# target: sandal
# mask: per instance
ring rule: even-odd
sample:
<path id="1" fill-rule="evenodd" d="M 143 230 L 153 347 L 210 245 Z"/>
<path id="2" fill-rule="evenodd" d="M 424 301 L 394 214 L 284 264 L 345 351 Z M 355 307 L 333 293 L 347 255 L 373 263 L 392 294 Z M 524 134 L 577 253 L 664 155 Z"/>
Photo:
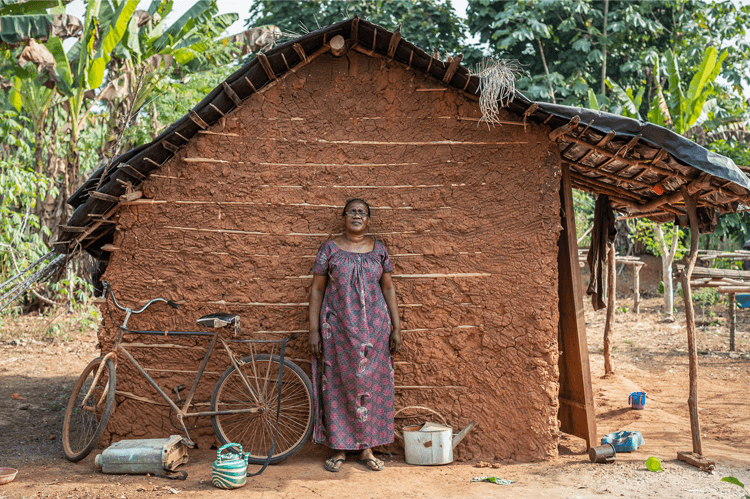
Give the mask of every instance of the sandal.
<path id="1" fill-rule="evenodd" d="M 384 463 L 381 462 L 379 465 L 375 459 L 371 459 L 369 458 L 367 459 L 360 459 L 359 462 L 365 466 L 370 470 L 375 471 L 382 471 L 384 468 Z"/>
<path id="2" fill-rule="evenodd" d="M 342 463 L 345 462 L 345 459 L 341 459 L 333 460 L 333 458 L 329 458 L 324 462 L 324 467 L 327 471 L 332 472 L 339 472 L 341 468 L 341 466 L 336 467 L 338 463 Z"/>

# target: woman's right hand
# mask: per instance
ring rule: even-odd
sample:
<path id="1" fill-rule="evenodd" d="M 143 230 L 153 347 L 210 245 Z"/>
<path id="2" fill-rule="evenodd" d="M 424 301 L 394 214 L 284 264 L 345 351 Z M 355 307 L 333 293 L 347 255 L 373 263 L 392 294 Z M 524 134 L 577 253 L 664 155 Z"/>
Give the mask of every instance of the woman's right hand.
<path id="1" fill-rule="evenodd" d="M 311 331 L 309 335 L 309 348 L 312 355 L 319 358 L 322 354 L 322 342 L 320 333 L 316 331 Z"/>

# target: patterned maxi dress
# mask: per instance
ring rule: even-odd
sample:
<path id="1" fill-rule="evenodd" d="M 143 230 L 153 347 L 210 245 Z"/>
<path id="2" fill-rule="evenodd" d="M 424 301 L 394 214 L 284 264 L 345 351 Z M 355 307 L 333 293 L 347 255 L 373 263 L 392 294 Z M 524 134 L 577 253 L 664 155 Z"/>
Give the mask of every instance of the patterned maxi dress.
<path id="1" fill-rule="evenodd" d="M 394 380 L 393 361 L 389 351 L 389 340 L 392 326 L 389 311 L 379 283 L 382 273 L 394 271 L 384 246 L 376 241 L 373 250 L 367 253 L 346 252 L 330 240 L 321 246 L 312 272 L 318 275 L 327 275 L 328 279 L 320 314 L 320 329 L 323 351 L 320 359 L 313 357 L 312 363 L 315 423 L 312 441 L 339 450 L 360 450 L 394 442 Z"/>

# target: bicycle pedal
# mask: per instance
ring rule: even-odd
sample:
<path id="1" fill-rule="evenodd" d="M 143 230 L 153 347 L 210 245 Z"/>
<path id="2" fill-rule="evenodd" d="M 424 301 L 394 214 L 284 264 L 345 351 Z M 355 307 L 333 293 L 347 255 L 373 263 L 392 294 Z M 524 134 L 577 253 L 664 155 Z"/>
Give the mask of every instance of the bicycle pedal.
<path id="1" fill-rule="evenodd" d="M 183 438 L 181 441 L 182 445 L 183 444 L 187 447 L 192 449 L 196 447 L 196 444 L 191 439 L 187 438 Z"/>

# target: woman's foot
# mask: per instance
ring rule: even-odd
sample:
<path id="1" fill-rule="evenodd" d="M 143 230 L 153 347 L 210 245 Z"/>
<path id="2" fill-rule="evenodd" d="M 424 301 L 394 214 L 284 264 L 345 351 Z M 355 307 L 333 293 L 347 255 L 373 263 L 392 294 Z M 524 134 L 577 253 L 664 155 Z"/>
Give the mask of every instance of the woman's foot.
<path id="1" fill-rule="evenodd" d="M 324 464 L 324 468 L 328 471 L 332 472 L 336 472 L 340 471 L 341 467 L 345 461 L 346 457 L 346 451 L 338 451 L 328 458 Z"/>
<path id="2" fill-rule="evenodd" d="M 384 469 L 384 462 L 376 458 L 373 453 L 371 448 L 363 450 L 360 455 L 359 462 L 363 464 L 373 471 L 380 471 Z"/>

